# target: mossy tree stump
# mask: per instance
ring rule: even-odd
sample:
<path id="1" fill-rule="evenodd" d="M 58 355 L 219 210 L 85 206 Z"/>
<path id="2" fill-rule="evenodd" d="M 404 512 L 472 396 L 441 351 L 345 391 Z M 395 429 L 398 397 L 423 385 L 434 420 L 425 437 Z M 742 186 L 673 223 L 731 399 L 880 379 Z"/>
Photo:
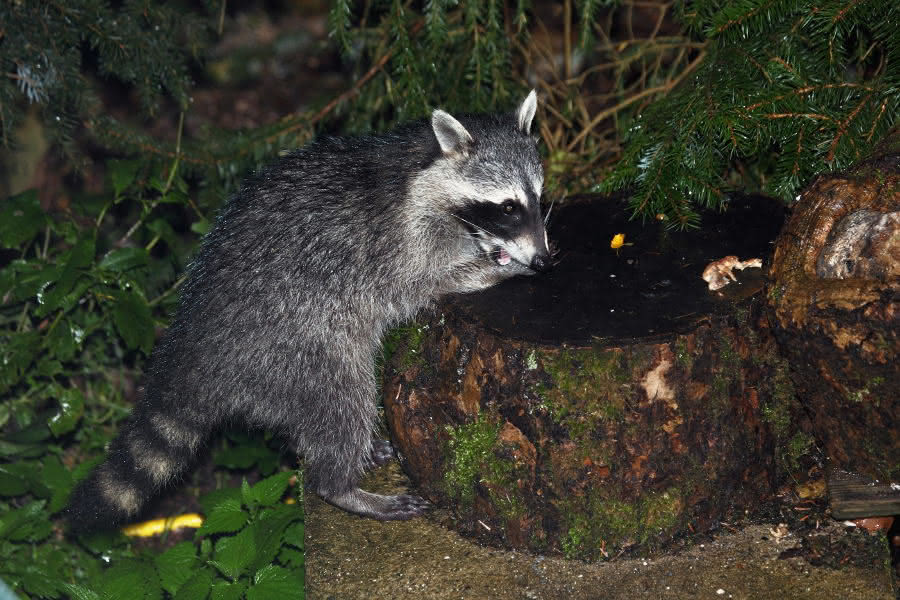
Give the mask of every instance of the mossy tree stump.
<path id="1" fill-rule="evenodd" d="M 558 212 L 550 234 L 559 245 L 558 266 L 548 275 L 514 280 L 482 293 L 448 299 L 428 316 L 402 331 L 385 371 L 385 408 L 393 442 L 421 493 L 439 505 L 453 508 L 458 529 L 489 543 L 585 558 L 613 556 L 623 549 L 658 545 L 683 532 L 710 530 L 733 511 L 753 507 L 773 491 L 775 445 L 789 436 L 790 385 L 761 311 L 762 271 L 749 269 L 720 293 L 710 292 L 700 277 L 707 263 L 728 254 L 765 259 L 781 224 L 778 204 L 764 198 L 739 198 L 728 213 L 707 215 L 699 233 L 679 233 L 628 222 L 620 202 L 603 198 L 572 202 Z M 609 247 L 612 236 L 623 231 L 630 243 L 616 252 Z"/>
<path id="2" fill-rule="evenodd" d="M 872 157 L 848 172 L 819 177 L 803 193 L 777 242 L 771 270 L 772 285 L 768 293 L 780 346 L 791 367 L 791 376 L 804 410 L 803 427 L 821 443 L 833 468 L 855 472 L 883 482 L 900 482 L 900 314 L 900 131 L 896 131 Z M 887 514 L 894 514 L 900 500 L 897 496 Z"/>

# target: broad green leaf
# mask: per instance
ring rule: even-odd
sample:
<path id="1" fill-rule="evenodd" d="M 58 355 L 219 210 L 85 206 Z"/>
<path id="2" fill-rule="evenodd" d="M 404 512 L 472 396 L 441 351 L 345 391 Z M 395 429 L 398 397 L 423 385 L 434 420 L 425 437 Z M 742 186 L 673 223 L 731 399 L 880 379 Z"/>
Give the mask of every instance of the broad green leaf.
<path id="1" fill-rule="evenodd" d="M 48 573 L 38 566 L 33 564 L 29 564 L 23 569 L 17 572 L 13 576 L 14 579 L 18 580 L 18 584 L 27 591 L 29 595 L 33 597 L 50 598 L 54 599 L 61 598 L 65 582 L 54 573 Z"/>
<path id="2" fill-rule="evenodd" d="M 58 280 L 64 269 L 61 265 L 48 265 L 36 260 L 27 261 L 18 259 L 9 264 L 3 271 L 3 276 L 0 281 L 5 287 L 0 289 L 0 293 L 11 303 L 33 300 L 39 292 Z"/>
<path id="3" fill-rule="evenodd" d="M 294 571 L 275 565 L 267 565 L 259 570 L 254 577 L 254 581 L 247 593 L 247 600 L 299 600 L 304 597 L 303 583 Z"/>
<path id="4" fill-rule="evenodd" d="M 280 505 L 269 512 L 248 527 L 253 532 L 256 551 L 256 555 L 251 564 L 251 569 L 258 569 L 269 563 L 274 559 L 282 545 L 282 539 L 288 525 L 292 522 L 302 517 L 302 513 L 295 506 L 285 505 Z"/>
<path id="5" fill-rule="evenodd" d="M 98 593 L 84 586 L 66 583 L 64 587 L 72 600 L 105 600 Z"/>
<path id="6" fill-rule="evenodd" d="M 25 463 L 14 463 L 12 464 L 0 464 L 0 496 L 6 496 L 8 497 L 21 495 L 27 492 L 29 488 L 29 479 L 26 473 L 21 473 L 16 467 L 20 465 L 25 465 Z"/>
<path id="7" fill-rule="evenodd" d="M 256 556 L 256 548 L 252 526 L 244 529 L 234 536 L 220 538 L 216 544 L 214 560 L 209 562 L 226 576 L 233 580 L 239 577 L 247 568 Z"/>
<path id="8" fill-rule="evenodd" d="M 261 505 L 266 506 L 270 506 L 278 502 L 284 494 L 287 488 L 289 480 L 294 474 L 292 471 L 284 471 L 262 480 L 254 485 L 250 490 L 250 496 Z"/>
<path id="9" fill-rule="evenodd" d="M 228 487 L 211 491 L 200 497 L 198 501 L 202 508 L 205 515 L 209 515 L 215 508 L 221 502 L 228 499 L 233 499 L 240 503 L 240 489 L 235 487 Z"/>
<path id="10" fill-rule="evenodd" d="M 17 431 L 9 433 L 5 437 L 6 440 L 17 443 L 33 443 L 43 441 L 50 437 L 51 433 L 42 419 L 38 419 L 27 426 Z"/>
<path id="11" fill-rule="evenodd" d="M 215 464 L 219 466 L 224 466 L 230 469 L 244 469 L 256 466 L 262 474 L 269 474 L 277 468 L 279 459 L 278 453 L 273 451 L 259 441 L 253 441 L 246 444 L 236 445 L 216 454 L 214 458 Z"/>
<path id="12" fill-rule="evenodd" d="M 39 306 L 35 313 L 39 316 L 43 316 L 58 308 L 68 309 L 77 301 L 90 285 L 89 281 L 81 280 L 84 276 L 83 270 L 93 263 L 95 248 L 95 241 L 93 236 L 85 236 L 78 240 L 73 247 L 60 258 L 64 265 L 57 281 L 51 285 L 42 287 L 35 295 Z"/>
<path id="13" fill-rule="evenodd" d="M 8 511 L 0 517 L 0 539 L 7 539 L 11 541 L 29 541 L 34 542 L 42 540 L 50 534 L 52 527 L 43 508 L 46 503 L 42 500 L 32 502 L 19 509 Z"/>
<path id="14" fill-rule="evenodd" d="M 247 588 L 246 584 L 242 582 L 233 583 L 222 581 L 218 581 L 212 585 L 211 591 L 210 600 L 239 600 L 243 595 Z"/>
<path id="15" fill-rule="evenodd" d="M 46 448 L 42 444 L 20 443 L 12 442 L 0 439 L 0 456 L 16 456 L 22 458 L 29 458 L 39 456 L 45 453 Z"/>
<path id="16" fill-rule="evenodd" d="M 139 159 L 121 160 L 112 159 L 107 161 L 107 166 L 109 177 L 113 187 L 114 192 L 117 197 L 131 185 L 135 178 L 141 163 Z"/>
<path id="17" fill-rule="evenodd" d="M 41 473 L 41 482 L 51 491 L 50 500 L 47 508 L 48 514 L 54 514 L 63 508 L 73 484 L 72 473 L 54 456 L 48 456 L 42 460 L 43 466 Z"/>
<path id="18" fill-rule="evenodd" d="M 197 535 L 207 535 L 215 533 L 230 532 L 239 530 L 247 521 L 249 517 L 248 513 L 242 510 L 240 502 L 236 499 L 226 499 L 216 505 L 208 515 L 203 524 L 197 532 Z"/>
<path id="19" fill-rule="evenodd" d="M 99 264 L 100 268 L 116 272 L 123 272 L 133 268 L 147 265 L 149 258 L 147 251 L 142 247 L 127 247 L 112 250 L 106 254 Z"/>
<path id="20" fill-rule="evenodd" d="M 154 325 L 149 305 L 144 298 L 135 292 L 118 292 L 113 309 L 113 320 L 116 327 L 129 349 L 140 348 L 145 354 L 149 354 L 154 342 Z"/>
<path id="21" fill-rule="evenodd" d="M 303 570 L 305 563 L 305 555 L 303 551 L 289 546 L 283 546 L 278 555 L 278 561 L 282 564 L 294 569 Z"/>
<path id="22" fill-rule="evenodd" d="M 157 235 L 171 247 L 176 247 L 177 236 L 174 230 L 166 220 L 160 218 L 150 222 L 146 226 L 148 230 Z"/>
<path id="23" fill-rule="evenodd" d="M 45 337 L 45 344 L 52 356 L 61 361 L 71 360 L 74 356 L 80 343 L 79 338 L 82 337 L 82 331 L 71 323 L 68 319 L 63 318 L 56 325 Z"/>
<path id="24" fill-rule="evenodd" d="M 199 235 L 205 235 L 209 231 L 210 227 L 210 223 L 208 219 L 201 219 L 191 224 L 190 230 Z"/>
<path id="25" fill-rule="evenodd" d="M 27 331 L 8 336 L 0 346 L 0 396 L 3 396 L 6 391 L 19 382 L 41 349 L 41 333 L 37 331 Z M 9 440 L 15 442 L 18 440 Z"/>
<path id="26" fill-rule="evenodd" d="M 13 197 L 7 198 L 0 206 L 0 247 L 11 248 L 17 248 L 23 243 L 33 238 L 46 225 L 48 220 L 38 201 L 37 191 L 32 189 Z"/>
<path id="27" fill-rule="evenodd" d="M 77 388 L 71 387 L 69 388 L 59 388 L 59 394 L 56 398 L 59 406 L 58 411 L 48 420 L 48 426 L 53 434 L 58 437 L 73 430 L 78 421 L 83 413 L 84 407 L 84 398 L 82 392 Z"/>
<path id="28" fill-rule="evenodd" d="M 298 520 L 290 525 L 285 531 L 285 533 L 283 537 L 284 543 L 289 544 L 303 550 L 305 546 L 305 525 L 303 520 Z"/>
<path id="29" fill-rule="evenodd" d="M 154 570 L 148 562 L 135 559 L 123 559 L 118 561 L 105 571 L 96 583 L 96 587 L 104 594 L 112 598 L 117 598 L 133 600 L 162 600 L 162 588 Z"/>
<path id="30" fill-rule="evenodd" d="M 243 504 L 248 507 L 252 507 L 256 505 L 255 499 L 251 492 L 251 488 L 246 478 L 243 477 L 241 487 L 241 495 Z"/>
<path id="31" fill-rule="evenodd" d="M 208 569 L 202 569 L 194 574 L 185 584 L 180 587 L 178 591 L 174 596 L 174 600 L 206 600 L 209 594 L 213 579 L 214 573 Z"/>
<path id="32" fill-rule="evenodd" d="M 176 545 L 155 558 L 155 564 L 163 589 L 172 595 L 194 575 L 194 568 L 197 563 L 196 549 L 193 543 L 185 541 Z"/>

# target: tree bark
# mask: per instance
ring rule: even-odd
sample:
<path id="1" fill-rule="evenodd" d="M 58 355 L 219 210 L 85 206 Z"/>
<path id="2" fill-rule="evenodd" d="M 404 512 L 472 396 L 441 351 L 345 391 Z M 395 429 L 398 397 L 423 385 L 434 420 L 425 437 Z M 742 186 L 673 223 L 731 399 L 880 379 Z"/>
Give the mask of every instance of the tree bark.
<path id="1" fill-rule="evenodd" d="M 818 177 L 801 196 L 776 244 L 768 296 L 780 348 L 791 365 L 791 377 L 804 407 L 803 427 L 823 445 L 832 469 L 855 472 L 883 482 L 900 482 L 900 431 L 896 417 L 900 414 L 900 337 L 900 145 L 900 131 L 895 131 L 871 157 L 848 172 Z"/>
<path id="2" fill-rule="evenodd" d="M 684 532 L 709 530 L 734 512 L 754 507 L 774 490 L 775 445 L 791 436 L 789 383 L 762 311 L 763 274 L 748 269 L 720 293 L 709 292 L 701 275 L 707 263 L 729 253 L 764 258 L 780 226 L 777 204 L 762 198 L 743 198 L 726 214 L 706 215 L 701 237 L 630 223 L 618 202 L 596 197 L 561 208 L 550 235 L 559 240 L 559 264 L 551 275 L 511 281 L 488 291 L 449 299 L 424 320 L 401 331 L 385 371 L 385 409 L 394 444 L 402 454 L 404 466 L 429 499 L 454 511 L 457 529 L 489 543 L 592 559 L 614 555 L 624 550 L 657 546 Z M 617 253 L 608 246 L 610 238 L 623 231 L 630 242 Z"/>

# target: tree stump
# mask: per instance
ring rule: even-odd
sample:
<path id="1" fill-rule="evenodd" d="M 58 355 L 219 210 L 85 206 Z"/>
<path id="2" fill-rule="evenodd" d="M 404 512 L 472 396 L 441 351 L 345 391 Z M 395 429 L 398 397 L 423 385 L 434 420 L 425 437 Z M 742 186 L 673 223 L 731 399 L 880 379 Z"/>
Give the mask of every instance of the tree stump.
<path id="1" fill-rule="evenodd" d="M 763 316 L 761 268 L 742 271 L 738 283 L 712 293 L 700 277 L 707 263 L 726 255 L 765 258 L 782 223 L 780 205 L 768 198 L 748 197 L 733 200 L 730 212 L 705 215 L 700 231 L 684 233 L 629 222 L 621 202 L 603 197 L 573 201 L 557 211 L 550 235 L 559 244 L 558 265 L 547 275 L 513 280 L 481 293 L 450 298 L 419 322 L 400 331 L 385 369 L 385 413 L 405 468 L 427 498 L 453 510 L 456 528 L 487 543 L 590 559 L 614 555 L 626 549 L 654 547 L 683 532 L 710 530 L 733 511 L 753 507 L 773 492 L 775 441 L 788 435 L 789 383 Z M 627 241 L 617 252 L 609 247 L 612 236 L 624 232 Z"/>
<path id="2" fill-rule="evenodd" d="M 782 352 L 790 363 L 791 375 L 805 413 L 802 426 L 822 444 L 833 470 L 855 472 L 883 482 L 900 482 L 900 430 L 897 419 L 900 414 L 900 198 L 900 131 L 896 131 L 874 155 L 847 173 L 820 176 L 803 192 L 776 245 L 771 272 L 772 284 L 768 295 Z M 894 514 L 900 504 L 900 494 L 885 503 L 886 514 Z M 861 515 L 857 506 L 854 514 L 834 513 L 843 518 L 879 514 L 879 510 Z M 839 488 L 850 494 L 843 476 Z"/>

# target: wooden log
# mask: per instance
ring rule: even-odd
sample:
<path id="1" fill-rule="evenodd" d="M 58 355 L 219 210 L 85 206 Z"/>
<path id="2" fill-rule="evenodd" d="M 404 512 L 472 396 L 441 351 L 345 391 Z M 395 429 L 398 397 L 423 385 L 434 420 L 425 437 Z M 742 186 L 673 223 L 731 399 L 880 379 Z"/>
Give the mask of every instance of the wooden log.
<path id="1" fill-rule="evenodd" d="M 550 234 L 559 243 L 558 266 L 546 276 L 514 280 L 486 292 L 453 298 L 396 337 L 394 351 L 385 368 L 385 410 L 393 441 L 420 492 L 439 505 L 453 509 L 456 528 L 485 542 L 591 559 L 661 544 L 684 532 L 709 530 L 733 512 L 753 507 L 773 492 L 775 442 L 790 435 L 785 372 L 761 311 L 763 276 L 758 268 L 739 273 L 739 282 L 712 293 L 700 277 L 707 263 L 728 254 L 765 258 L 781 224 L 777 202 L 758 197 L 737 199 L 728 213 L 705 215 L 700 235 L 629 222 L 620 202 L 599 197 L 571 203 L 559 211 Z M 624 232 L 627 240 L 617 253 L 609 247 L 612 236 Z"/>
<path id="2" fill-rule="evenodd" d="M 900 362 L 900 164 L 900 131 L 896 132 L 867 160 L 847 172 L 820 176 L 803 192 L 777 242 L 771 272 L 772 283 L 768 295 L 780 347 L 791 366 L 790 374 L 805 413 L 802 425 L 822 446 L 833 470 L 856 472 L 885 484 L 900 481 Z M 858 498 L 847 510 L 835 507 L 840 514 L 860 513 Z M 887 503 L 873 503 L 873 514 L 885 514 Z"/>

